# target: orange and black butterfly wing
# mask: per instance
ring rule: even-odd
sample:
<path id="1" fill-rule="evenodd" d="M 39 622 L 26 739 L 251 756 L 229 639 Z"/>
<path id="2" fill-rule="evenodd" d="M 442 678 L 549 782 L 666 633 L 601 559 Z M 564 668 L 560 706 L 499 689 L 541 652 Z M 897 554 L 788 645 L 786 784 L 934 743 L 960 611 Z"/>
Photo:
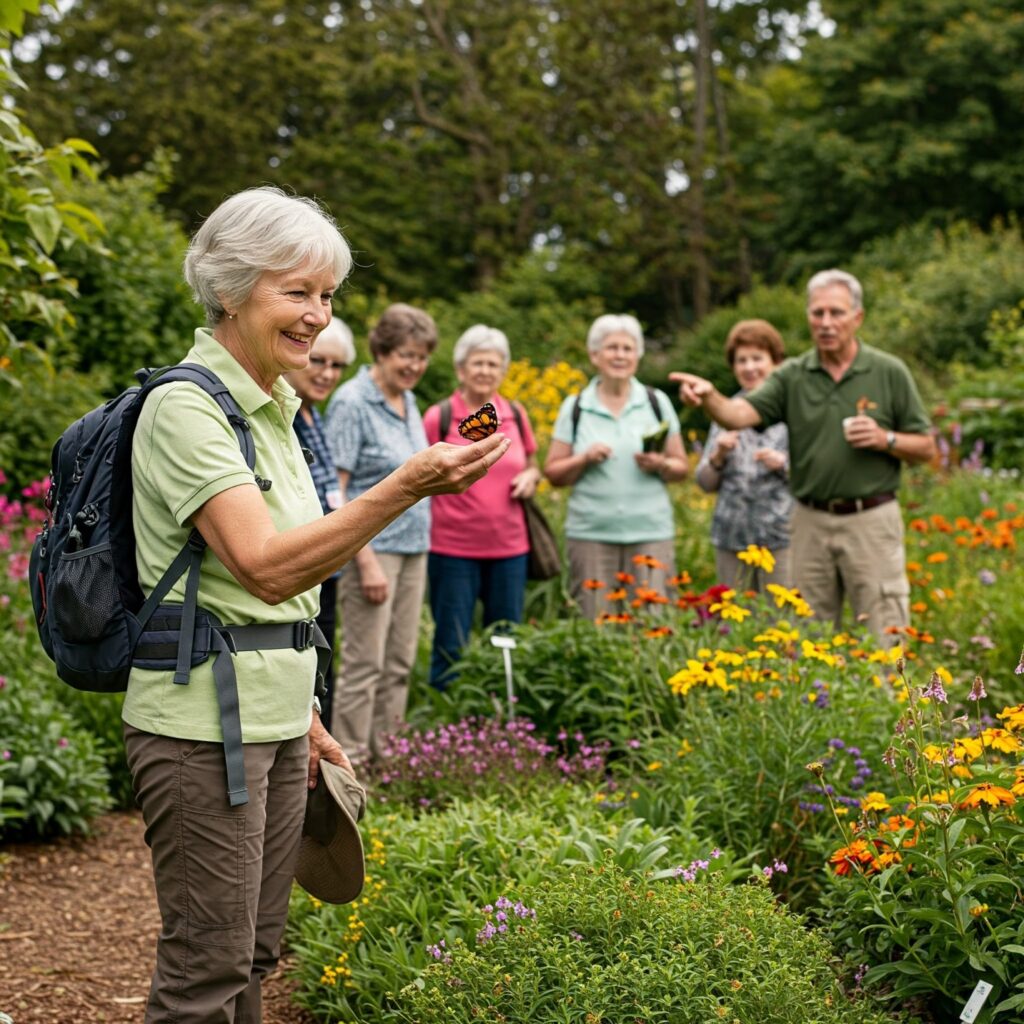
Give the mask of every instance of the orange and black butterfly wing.
<path id="1" fill-rule="evenodd" d="M 495 407 L 490 403 L 486 403 L 474 413 L 460 421 L 457 428 L 459 435 L 472 442 L 483 440 L 495 432 L 498 425 L 498 419 Z"/>

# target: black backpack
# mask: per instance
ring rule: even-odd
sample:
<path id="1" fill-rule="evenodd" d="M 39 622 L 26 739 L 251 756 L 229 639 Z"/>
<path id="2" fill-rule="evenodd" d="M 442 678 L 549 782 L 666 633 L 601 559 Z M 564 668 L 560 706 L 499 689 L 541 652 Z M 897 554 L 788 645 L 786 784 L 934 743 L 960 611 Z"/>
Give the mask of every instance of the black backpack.
<path id="1" fill-rule="evenodd" d="M 317 692 L 322 694 L 331 651 L 314 619 L 290 623 L 226 625 L 198 605 L 200 570 L 207 543 L 196 529 L 146 599 L 138 581 L 133 521 L 131 456 L 133 435 L 147 395 L 165 383 L 192 382 L 217 402 L 235 433 L 248 468 L 255 468 L 255 450 L 248 422 L 227 388 L 211 370 L 190 362 L 159 370 L 139 370 L 140 383 L 73 423 L 55 443 L 51 460 L 51 482 L 46 501 L 48 520 L 33 546 L 30 562 L 32 600 L 42 646 L 55 663 L 59 678 L 78 689 L 96 692 L 126 691 L 131 667 L 175 672 L 174 683 L 187 685 L 192 668 L 212 658 L 223 739 L 229 802 L 233 807 L 247 802 L 237 686 L 232 656 L 240 651 L 317 648 Z M 182 605 L 161 603 L 183 574 L 188 574 Z M 256 484 L 266 492 L 272 483 L 256 476 Z"/>
<path id="2" fill-rule="evenodd" d="M 247 421 L 225 386 L 213 372 L 197 364 L 180 364 L 167 369 L 137 371 L 139 383 L 71 424 L 54 445 L 51 460 L 51 481 L 46 500 L 48 520 L 33 546 L 30 563 L 30 581 L 37 626 L 44 650 L 55 661 L 58 677 L 77 689 L 94 692 L 124 692 L 140 636 L 154 610 L 190 565 L 195 551 L 201 560 L 206 541 L 195 531 L 146 601 L 138 582 L 132 512 L 131 444 L 143 403 L 156 387 L 173 382 L 189 381 L 214 398 L 233 427 L 248 468 L 255 468 L 255 452 Z"/>

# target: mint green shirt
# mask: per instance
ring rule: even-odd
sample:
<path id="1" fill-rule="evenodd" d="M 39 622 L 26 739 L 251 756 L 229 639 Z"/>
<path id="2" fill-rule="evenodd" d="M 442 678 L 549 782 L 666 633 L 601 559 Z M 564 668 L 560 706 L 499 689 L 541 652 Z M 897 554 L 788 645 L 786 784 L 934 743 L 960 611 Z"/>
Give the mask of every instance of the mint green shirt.
<path id="1" fill-rule="evenodd" d="M 593 378 L 579 395 L 580 414 L 574 443 L 571 412 L 577 396 L 569 396 L 562 404 L 553 431 L 553 437 L 571 446 L 574 453 L 583 452 L 595 442 L 605 443 L 613 452 L 605 462 L 589 466 L 573 486 L 568 503 L 565 531 L 567 538 L 617 544 L 632 544 L 673 538 L 675 534 L 672 506 L 666 485 L 659 476 L 641 471 L 633 456 L 643 450 L 642 437 L 659 427 L 644 386 L 633 377 L 626 405 L 617 417 L 607 410 L 597 396 L 597 378 Z M 655 391 L 662 418 L 669 423 L 669 433 L 678 434 L 680 430 L 677 414 L 666 395 Z"/>
<path id="2" fill-rule="evenodd" d="M 816 348 L 787 360 L 746 398 L 760 416 L 765 427 L 783 421 L 789 430 L 790 487 L 797 500 L 857 499 L 899 490 L 901 461 L 887 452 L 853 448 L 843 436 L 842 419 L 856 414 L 858 400 L 864 397 L 875 404 L 866 412 L 888 431 L 925 434 L 931 428 L 929 419 L 909 370 L 900 359 L 858 341 L 858 351 L 853 363 L 837 383 L 822 365 Z"/>
<path id="3" fill-rule="evenodd" d="M 144 593 L 149 593 L 187 540 L 193 514 L 213 496 L 234 486 L 256 486 L 253 472 L 247 468 L 234 433 L 215 401 L 189 382 L 167 384 L 152 393 L 143 407 L 132 443 L 133 509 L 139 579 Z M 269 491 L 260 492 L 276 529 L 282 531 L 319 519 L 324 514 L 292 424 L 301 403 L 290 386 L 280 378 L 273 386 L 273 396 L 266 394 L 207 329 L 199 329 L 185 361 L 199 363 L 218 374 L 249 421 L 256 454 L 256 474 L 273 482 Z M 314 649 L 242 652 L 234 656 L 244 743 L 286 740 L 309 731 L 316 662 Z M 132 669 L 123 709 L 123 720 L 142 731 L 185 739 L 220 742 L 222 737 L 211 660 L 192 669 L 189 685 L 174 685 L 172 672 Z M 210 550 L 205 551 L 197 603 L 228 625 L 292 622 L 317 616 L 319 609 L 319 587 L 271 607 L 248 592 Z M 186 579 L 180 578 L 165 603 L 182 603 Z"/>

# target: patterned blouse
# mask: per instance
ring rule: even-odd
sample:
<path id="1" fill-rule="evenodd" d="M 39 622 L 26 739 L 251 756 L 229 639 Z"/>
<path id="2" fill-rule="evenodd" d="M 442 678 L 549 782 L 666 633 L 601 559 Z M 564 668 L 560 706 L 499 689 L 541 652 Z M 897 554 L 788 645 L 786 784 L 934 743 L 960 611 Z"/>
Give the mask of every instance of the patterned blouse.
<path id="1" fill-rule="evenodd" d="M 723 429 L 713 424 L 695 475 L 699 485 L 708 492 L 715 489 L 711 484 L 716 473 L 719 481 L 716 504 L 712 519 L 711 538 L 714 547 L 733 552 L 744 550 L 751 543 L 773 550 L 788 547 L 790 542 L 788 527 L 793 501 L 788 485 L 788 461 L 785 469 L 773 472 L 754 459 L 754 453 L 760 448 L 769 448 L 788 453 L 788 429 L 781 422 L 762 431 L 751 428 L 739 431 L 738 443 L 719 472 L 710 463 L 710 456 Z"/>

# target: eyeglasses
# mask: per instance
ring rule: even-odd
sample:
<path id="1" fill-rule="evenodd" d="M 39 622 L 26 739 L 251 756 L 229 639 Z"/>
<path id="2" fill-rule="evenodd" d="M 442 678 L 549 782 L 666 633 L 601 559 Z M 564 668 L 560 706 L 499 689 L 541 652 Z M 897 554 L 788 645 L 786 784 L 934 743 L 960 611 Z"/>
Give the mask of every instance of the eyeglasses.
<path id="1" fill-rule="evenodd" d="M 340 372 L 345 370 L 349 364 L 345 362 L 329 360 L 319 356 L 311 356 L 309 359 L 309 364 L 318 369 L 326 368 Z"/>
<path id="2" fill-rule="evenodd" d="M 430 355 L 412 350 L 396 350 L 393 354 L 398 359 L 407 363 L 421 363 L 425 365 L 429 362 Z"/>

